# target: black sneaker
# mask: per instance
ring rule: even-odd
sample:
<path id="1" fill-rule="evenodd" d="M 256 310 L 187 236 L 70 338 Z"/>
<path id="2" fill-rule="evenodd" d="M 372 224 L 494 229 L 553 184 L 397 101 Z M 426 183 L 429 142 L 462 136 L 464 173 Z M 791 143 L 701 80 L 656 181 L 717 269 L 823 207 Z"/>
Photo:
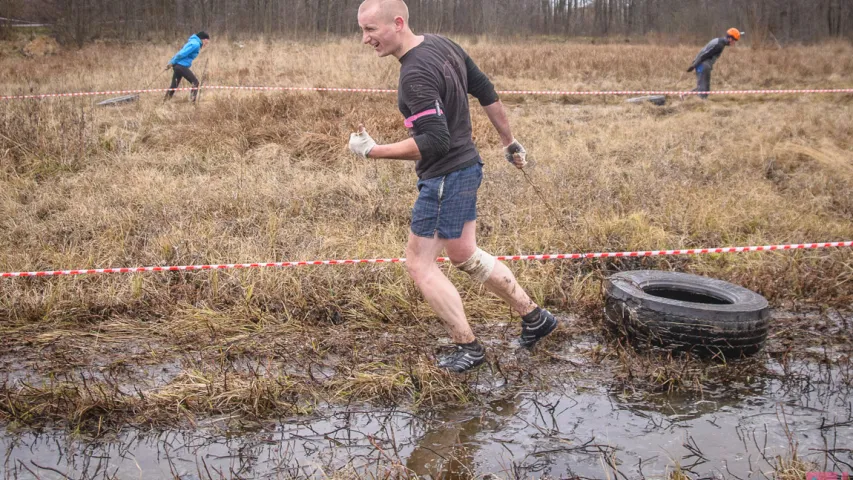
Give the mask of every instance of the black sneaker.
<path id="1" fill-rule="evenodd" d="M 456 350 L 445 357 L 439 360 L 437 366 L 454 373 L 462 373 L 470 370 L 484 363 L 485 361 L 485 348 L 476 340 L 469 344 L 456 344 Z"/>
<path id="2" fill-rule="evenodd" d="M 534 311 L 524 316 L 522 320 L 522 330 L 520 342 L 521 347 L 531 348 L 540 340 L 551 333 L 557 326 L 558 323 L 554 316 L 548 310 L 537 307 Z"/>

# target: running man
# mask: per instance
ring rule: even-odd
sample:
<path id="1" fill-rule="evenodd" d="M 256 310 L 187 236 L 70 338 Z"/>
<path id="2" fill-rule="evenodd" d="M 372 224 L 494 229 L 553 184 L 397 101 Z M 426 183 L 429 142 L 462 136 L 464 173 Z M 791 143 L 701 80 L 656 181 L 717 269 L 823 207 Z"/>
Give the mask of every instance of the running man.
<path id="1" fill-rule="evenodd" d="M 521 345 L 530 348 L 556 328 L 557 322 L 551 313 L 535 304 L 518 283 L 508 267 L 477 247 L 476 236 L 476 214 L 477 192 L 482 180 L 482 161 L 473 142 L 468 93 L 477 98 L 501 138 L 506 159 L 520 169 L 526 165 L 526 150 L 513 137 L 505 110 L 492 84 L 461 47 L 448 39 L 437 35 L 416 35 L 410 30 L 407 4 L 402 0 L 366 0 L 359 6 L 358 21 L 363 33 L 363 43 L 372 46 L 378 57 L 395 56 L 401 65 L 397 103 L 411 136 L 408 140 L 378 146 L 362 126 L 350 136 L 349 149 L 364 158 L 409 160 L 415 162 L 419 195 L 412 212 L 411 227 L 406 252 L 407 271 L 431 307 L 441 319 L 457 349 L 439 362 L 438 366 L 460 374 L 485 362 L 485 349 L 477 340 L 466 318 L 460 294 L 438 267 L 436 260 L 444 249 L 455 266 L 508 303 L 522 318 Z"/>
<path id="2" fill-rule="evenodd" d="M 742 34 L 737 28 L 731 28 L 726 33 L 725 37 L 716 38 L 710 41 L 697 56 L 686 72 L 696 71 L 697 81 L 697 87 L 691 91 L 698 92 L 710 92 L 711 72 L 714 65 L 719 58 L 726 46 L 730 46 L 739 41 Z M 700 99 L 707 99 L 708 94 L 699 94 Z"/>
<path id="3" fill-rule="evenodd" d="M 170 100 L 173 96 L 176 88 L 184 78 L 193 85 L 195 89 L 191 91 L 191 101 L 195 103 L 199 85 L 199 81 L 190 69 L 193 61 L 198 55 L 201 49 L 208 45 L 210 38 L 206 32 L 201 31 L 196 34 L 190 36 L 187 42 L 182 48 L 170 61 L 165 69 L 173 69 L 173 76 L 170 87 L 165 96 L 164 100 Z"/>

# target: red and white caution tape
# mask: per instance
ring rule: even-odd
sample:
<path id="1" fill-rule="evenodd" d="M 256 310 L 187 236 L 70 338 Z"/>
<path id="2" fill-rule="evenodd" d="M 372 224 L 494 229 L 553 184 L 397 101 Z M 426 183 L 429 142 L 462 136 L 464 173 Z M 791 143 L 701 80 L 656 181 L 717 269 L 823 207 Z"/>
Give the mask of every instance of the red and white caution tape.
<path id="1" fill-rule="evenodd" d="M 499 91 L 498 94 L 539 95 L 593 96 L 603 95 L 618 96 L 674 95 L 747 95 L 770 94 L 807 94 L 830 93 L 853 93 L 853 89 L 778 89 L 776 90 L 726 90 L 702 92 L 686 91 L 535 91 L 521 90 Z"/>
<path id="2" fill-rule="evenodd" d="M 232 90 L 255 91 L 285 91 L 294 92 L 299 91 L 322 92 L 361 93 L 396 93 L 395 89 L 355 88 L 319 87 L 276 87 L 254 86 L 202 86 L 201 90 Z M 194 90 L 193 86 L 173 89 L 167 88 L 124 90 L 61 93 L 20 95 L 0 96 L 0 100 L 11 100 L 38 99 L 62 97 L 81 97 L 105 95 L 121 95 L 147 93 L 162 93 L 173 90 L 176 91 L 187 91 Z"/>
<path id="3" fill-rule="evenodd" d="M 84 269 L 49 271 L 19 272 L 0 273 L 0 278 L 38 277 L 75 275 L 155 272 L 170 272 L 264 268 L 274 267 L 278 268 L 304 266 L 369 264 L 404 263 L 406 258 L 389 258 L 387 259 L 357 259 L 256 263 L 206 265 L 166 266 L 94 269 Z M 809 250 L 830 248 L 853 247 L 853 240 L 844 242 L 834 242 L 799 244 L 759 246 L 692 249 L 618 252 L 530 255 L 501 256 L 495 257 L 502 261 L 567 260 L 606 258 L 627 258 L 684 255 L 689 255 L 798 250 Z M 450 262 L 447 257 L 439 257 L 437 262 Z"/>
<path id="4" fill-rule="evenodd" d="M 240 86 L 206 86 L 202 89 L 225 90 L 238 90 L 261 91 L 279 91 L 294 92 L 298 91 L 319 92 L 354 93 L 373 93 L 394 94 L 398 93 L 396 89 L 366 88 L 350 88 L 328 87 L 290 87 Z"/>
<path id="5" fill-rule="evenodd" d="M 729 90 L 702 92 L 684 91 L 562 91 L 538 90 L 513 90 L 497 91 L 502 95 L 570 96 L 634 96 L 657 95 L 698 95 L 702 94 L 719 95 L 759 95 L 790 94 L 830 94 L 853 93 L 853 88 L 849 89 L 788 89 L 766 90 Z M 245 86 L 202 86 L 203 90 L 232 90 L 243 91 L 320 92 L 355 93 L 369 93 L 393 94 L 398 91 L 394 89 L 368 88 L 308 87 Z M 165 88 L 155 89 L 123 90 L 83 92 L 16 95 L 0 96 L 0 100 L 12 100 L 39 99 L 63 97 L 81 97 L 105 95 L 118 95 L 165 92 L 173 89 Z M 193 87 L 175 88 L 174 91 L 190 91 Z"/>
<path id="6" fill-rule="evenodd" d="M 99 91 L 89 92 L 54 93 L 50 94 L 38 94 L 20 95 L 0 96 L 0 100 L 12 100 L 39 99 L 61 97 L 81 97 L 105 95 L 124 95 L 129 94 L 165 92 L 170 90 L 179 91 L 186 91 L 193 90 L 193 86 L 173 89 L 168 88 L 148 89 L 126 90 Z"/>

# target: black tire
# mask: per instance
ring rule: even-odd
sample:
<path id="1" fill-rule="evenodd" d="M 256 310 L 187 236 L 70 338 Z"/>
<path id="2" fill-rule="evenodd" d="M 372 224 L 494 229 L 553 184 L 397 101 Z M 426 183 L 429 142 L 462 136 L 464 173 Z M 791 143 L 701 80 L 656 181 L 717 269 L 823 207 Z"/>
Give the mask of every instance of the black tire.
<path id="1" fill-rule="evenodd" d="M 112 106 L 119 105 L 131 102 L 138 100 L 139 96 L 138 94 L 134 95 L 129 95 L 108 99 L 100 102 L 96 105 L 103 106 Z"/>
<path id="2" fill-rule="evenodd" d="M 626 100 L 627 103 L 640 103 L 649 102 L 655 105 L 660 106 L 665 105 L 666 101 L 666 97 L 662 95 L 652 95 L 648 96 L 636 97 Z"/>
<path id="3" fill-rule="evenodd" d="M 690 351 L 703 356 L 720 356 L 728 359 L 755 354 L 763 348 L 769 328 L 770 312 L 767 300 L 759 294 L 742 287 L 723 281 L 695 275 L 672 272 L 652 271 L 631 271 L 615 274 L 605 281 L 605 319 L 612 331 L 625 336 L 635 345 L 656 347 L 679 351 Z"/>

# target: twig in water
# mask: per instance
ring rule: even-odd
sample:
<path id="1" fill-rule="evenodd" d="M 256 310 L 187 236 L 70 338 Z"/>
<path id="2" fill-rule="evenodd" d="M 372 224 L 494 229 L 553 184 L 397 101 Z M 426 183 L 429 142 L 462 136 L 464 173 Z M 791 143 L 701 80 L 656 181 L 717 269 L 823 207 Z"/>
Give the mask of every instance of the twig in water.
<path id="1" fill-rule="evenodd" d="M 58 474 L 64 478 L 70 480 L 71 480 L 71 477 L 70 477 L 58 470 L 50 467 L 47 467 L 39 465 L 33 460 L 30 460 L 31 463 L 38 468 L 44 470 L 48 470 Z"/>
<path id="2" fill-rule="evenodd" d="M 19 458 L 17 461 L 22 467 L 28 471 L 38 480 L 42 479 L 41 478 L 21 461 Z"/>

